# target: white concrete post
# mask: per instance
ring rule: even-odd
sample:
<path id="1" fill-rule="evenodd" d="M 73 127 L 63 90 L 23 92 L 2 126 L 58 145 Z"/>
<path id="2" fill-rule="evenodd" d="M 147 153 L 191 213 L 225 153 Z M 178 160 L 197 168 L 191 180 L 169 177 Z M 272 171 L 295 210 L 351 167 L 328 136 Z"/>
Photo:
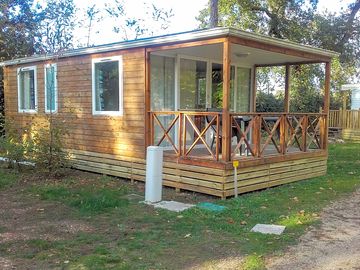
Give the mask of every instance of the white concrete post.
<path id="1" fill-rule="evenodd" d="M 146 170 L 145 196 L 145 202 L 153 203 L 158 202 L 162 200 L 162 179 L 163 157 L 163 151 L 162 147 L 156 146 L 147 147 Z"/>

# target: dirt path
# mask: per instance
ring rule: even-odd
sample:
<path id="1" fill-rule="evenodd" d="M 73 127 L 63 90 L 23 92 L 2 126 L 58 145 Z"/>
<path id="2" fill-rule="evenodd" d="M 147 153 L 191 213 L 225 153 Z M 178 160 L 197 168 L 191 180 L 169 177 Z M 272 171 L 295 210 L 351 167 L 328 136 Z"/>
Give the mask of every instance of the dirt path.
<path id="1" fill-rule="evenodd" d="M 284 270 L 307 269 L 325 270 L 338 269 L 360 269 L 360 189 L 339 202 L 336 202 L 325 208 L 321 215 L 322 224 L 319 228 L 315 228 L 311 230 L 302 237 L 299 244 L 289 249 L 284 256 L 269 259 L 267 262 L 267 269 L 274 269 Z"/>
<path id="2" fill-rule="evenodd" d="M 21 190 L 12 189 L 0 193 L 0 270 L 15 269 L 56 269 L 56 266 L 43 265 L 41 262 L 35 262 L 34 260 L 23 258 L 16 258 L 16 256 L 7 256 L 22 253 L 27 254 L 30 248 L 25 244 L 27 240 L 38 239 L 49 241 L 71 239 L 73 235 L 79 232 L 92 232 L 94 229 L 86 223 L 69 217 L 70 209 L 60 204 L 41 201 L 33 196 L 21 193 Z M 6 257 L 2 254 L 5 250 L 2 249 L 6 249 Z"/>

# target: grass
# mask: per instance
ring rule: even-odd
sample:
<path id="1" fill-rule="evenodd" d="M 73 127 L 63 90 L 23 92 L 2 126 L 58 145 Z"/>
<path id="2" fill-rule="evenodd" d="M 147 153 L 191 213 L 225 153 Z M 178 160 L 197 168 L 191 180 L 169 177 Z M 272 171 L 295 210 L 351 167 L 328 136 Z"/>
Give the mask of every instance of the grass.
<path id="1" fill-rule="evenodd" d="M 92 215 L 105 212 L 115 208 L 124 207 L 128 206 L 128 200 L 122 197 L 128 192 L 125 186 L 116 187 L 108 186 L 111 180 L 104 178 L 99 178 L 99 182 L 90 186 L 82 186 L 74 185 L 74 181 L 72 180 L 63 181 L 57 184 L 39 185 L 33 186 L 30 190 L 40 196 L 42 200 L 58 201 L 76 209 L 83 215 Z"/>
<path id="2" fill-rule="evenodd" d="M 19 176 L 12 172 L 7 171 L 3 171 L 0 166 L 0 190 L 13 186 L 18 180 Z"/>
<path id="3" fill-rule="evenodd" d="M 225 201 L 218 200 L 216 203 L 226 206 L 226 210 L 220 213 L 216 213 L 196 208 L 191 209 L 180 214 L 157 209 L 125 199 L 124 195 L 134 191 L 128 185 L 122 184 L 112 178 L 106 177 L 81 183 L 75 179 L 66 179 L 50 184 L 37 183 L 31 187 L 30 192 L 39 196 L 41 200 L 59 202 L 72 208 L 79 214 L 78 218 L 90 223 L 97 228 L 96 233 L 84 233 L 76 234 L 70 239 L 49 242 L 37 241 L 26 244 L 35 252 L 28 252 L 28 256 L 35 260 L 49 261 L 53 258 L 60 258 L 62 266 L 71 269 L 181 269 L 196 263 L 204 264 L 216 260 L 226 258 L 231 254 L 245 255 L 242 269 L 266 269 L 263 258 L 271 254 L 279 254 L 288 246 L 295 243 L 308 227 L 319 223 L 318 214 L 329 203 L 353 191 L 359 186 L 360 158 L 360 144 L 347 144 L 343 145 L 331 145 L 329 151 L 328 172 L 326 176 L 298 182 L 262 191 L 250 193 Z M 254 234 L 250 230 L 256 223 L 265 223 L 282 224 L 287 226 L 285 233 L 279 236 Z"/>

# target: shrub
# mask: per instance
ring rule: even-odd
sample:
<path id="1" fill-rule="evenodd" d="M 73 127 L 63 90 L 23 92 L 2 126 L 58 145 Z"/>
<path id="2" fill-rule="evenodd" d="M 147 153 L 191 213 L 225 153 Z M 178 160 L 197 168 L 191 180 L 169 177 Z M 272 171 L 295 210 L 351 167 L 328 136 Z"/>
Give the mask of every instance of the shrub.
<path id="1" fill-rule="evenodd" d="M 26 160 L 29 156 L 32 151 L 31 149 L 32 145 L 29 134 L 27 129 L 20 127 L 16 125 L 13 119 L 9 118 L 5 120 L 0 120 L 1 124 L 0 129 L 0 134 L 2 134 L 0 137 L 0 152 L 1 156 L 7 160 L 9 168 L 16 168 L 20 169 L 20 162 Z M 5 119 L 1 114 L 0 118 Z"/>
<path id="2" fill-rule="evenodd" d="M 41 171 L 45 171 L 50 174 L 59 174 L 63 169 L 67 167 L 68 153 L 64 149 L 64 139 L 68 134 L 68 132 L 64 122 L 61 120 L 56 118 L 51 114 L 46 116 L 44 120 L 39 123 L 34 123 L 32 127 L 33 128 L 32 137 L 33 149 L 32 158 L 35 163 L 37 168 Z"/>

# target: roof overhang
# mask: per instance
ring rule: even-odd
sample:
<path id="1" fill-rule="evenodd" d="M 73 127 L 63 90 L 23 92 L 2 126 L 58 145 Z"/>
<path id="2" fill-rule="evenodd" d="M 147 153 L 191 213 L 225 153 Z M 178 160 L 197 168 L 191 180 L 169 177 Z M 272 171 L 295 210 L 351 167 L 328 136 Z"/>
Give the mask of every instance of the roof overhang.
<path id="1" fill-rule="evenodd" d="M 341 91 L 353 90 L 360 89 L 360 84 L 346 84 L 341 86 Z"/>
<path id="2" fill-rule="evenodd" d="M 93 54 L 98 53 L 102 53 L 120 50 L 145 47 L 151 47 L 169 44 L 183 43 L 187 42 L 224 37 L 235 37 L 245 40 L 258 42 L 286 49 L 290 49 L 305 53 L 309 53 L 330 59 L 339 55 L 339 53 L 314 47 L 280 39 L 270 37 L 262 35 L 243 31 L 231 28 L 221 27 L 209 29 L 192 31 L 153 37 L 120 42 L 84 48 L 75 49 L 53 54 L 38 55 L 1 62 L 0 66 L 6 66 L 19 64 L 23 64 L 60 58 Z"/>

